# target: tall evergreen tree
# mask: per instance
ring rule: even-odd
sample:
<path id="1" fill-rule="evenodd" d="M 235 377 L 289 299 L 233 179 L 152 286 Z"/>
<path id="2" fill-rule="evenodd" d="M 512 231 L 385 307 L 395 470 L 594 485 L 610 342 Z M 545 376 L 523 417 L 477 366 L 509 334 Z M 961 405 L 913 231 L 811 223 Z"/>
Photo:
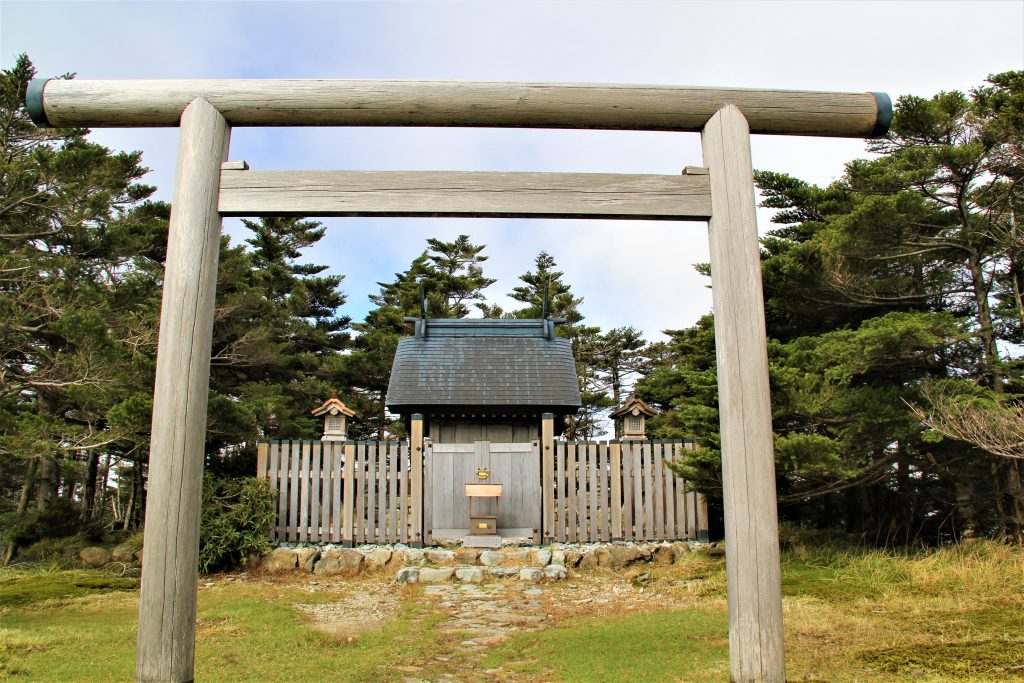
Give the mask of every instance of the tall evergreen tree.
<path id="1" fill-rule="evenodd" d="M 155 304 L 154 287 L 168 207 L 146 201 L 154 189 L 138 182 L 145 173 L 139 153 L 116 153 L 88 141 L 84 129 L 39 129 L 31 123 L 21 103 L 35 68 L 23 54 L 11 69 L 0 72 L 0 284 L 0 456 L 0 468 L 18 464 L 26 466 L 18 509 L 24 512 L 33 491 L 39 508 L 44 508 L 61 493 L 74 493 L 80 468 L 70 464 L 84 458 L 93 472 L 99 448 L 115 448 L 130 435 L 108 421 L 107 414 L 121 404 L 137 400 L 149 364 L 140 352 L 150 337 L 144 311 Z"/>
<path id="2" fill-rule="evenodd" d="M 348 385 L 352 387 L 352 407 L 365 417 L 349 430 L 356 435 L 369 438 L 384 438 L 388 435 L 401 435 L 402 427 L 398 422 L 388 419 L 384 404 L 393 359 L 400 338 L 409 334 L 411 326 L 403 320 L 406 316 L 417 317 L 421 314 L 421 293 L 425 293 L 427 312 L 430 317 L 465 317 L 470 313 L 469 302 L 484 302 L 483 290 L 495 281 L 484 276 L 481 264 L 488 258 L 482 253 L 486 245 L 473 245 L 467 235 L 460 235 L 454 242 L 446 242 L 433 238 L 427 240 L 428 248 L 390 282 L 378 282 L 379 292 L 369 296 L 375 306 L 362 322 L 354 326 L 358 333 L 353 352 L 345 358 L 344 369 Z"/>
<path id="3" fill-rule="evenodd" d="M 997 533 L 1020 540 L 1023 516 L 1019 460 L 987 458 L 969 443 L 943 438 L 928 430 L 911 408 L 952 393 L 950 382 L 969 393 L 988 392 L 994 405 L 1014 404 L 1020 384 L 1017 363 L 1006 358 L 1019 328 L 1015 207 L 1020 205 L 1022 78 L 1016 73 L 994 76 L 990 85 L 971 94 L 942 93 L 929 100 L 904 96 L 898 100 L 891 135 L 869 145 L 878 158 L 851 162 L 843 178 L 823 189 L 781 174 L 759 172 L 755 177 L 778 225 L 762 243 L 780 497 L 784 515 L 826 525 L 842 521 L 851 532 L 881 530 L 882 538 L 911 538 L 916 534 Z M 684 428 L 714 447 L 717 435 L 717 397 L 707 390 L 714 346 L 690 343 L 713 333 L 705 324 L 673 334 L 673 358 L 641 383 L 643 392 L 673 411 L 653 422 L 663 433 Z M 709 467 L 716 459 L 713 447 L 690 461 L 708 489 L 718 486 Z M 988 498 L 994 509 L 976 503 Z M 927 391 L 941 381 L 943 391 Z"/>

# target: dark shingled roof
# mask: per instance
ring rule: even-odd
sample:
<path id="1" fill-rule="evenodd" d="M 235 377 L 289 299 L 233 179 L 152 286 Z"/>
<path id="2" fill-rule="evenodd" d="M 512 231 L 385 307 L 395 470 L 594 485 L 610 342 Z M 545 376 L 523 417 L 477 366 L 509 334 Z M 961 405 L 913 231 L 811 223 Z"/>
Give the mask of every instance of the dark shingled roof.
<path id="1" fill-rule="evenodd" d="M 555 412 L 574 412 L 581 404 L 574 361 L 569 340 L 553 337 L 553 323 L 547 320 L 430 319 L 417 321 L 417 336 L 400 340 L 393 364 L 386 400 L 387 408 L 394 413 L 406 413 L 411 409 L 431 406 L 468 407 L 542 407 Z"/>

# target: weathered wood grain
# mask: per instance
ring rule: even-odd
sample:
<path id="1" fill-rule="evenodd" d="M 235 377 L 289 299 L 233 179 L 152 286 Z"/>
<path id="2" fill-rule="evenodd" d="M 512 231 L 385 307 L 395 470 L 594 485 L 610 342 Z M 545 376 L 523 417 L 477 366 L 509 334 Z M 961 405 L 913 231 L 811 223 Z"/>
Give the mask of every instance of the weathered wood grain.
<path id="1" fill-rule="evenodd" d="M 431 545 L 433 541 L 432 528 L 433 530 L 432 507 L 431 502 L 435 493 L 431 484 L 434 474 L 434 459 L 432 455 L 433 445 L 430 439 L 423 439 L 424 458 L 423 487 L 423 545 Z M 420 421 L 422 425 L 422 415 Z"/>
<path id="2" fill-rule="evenodd" d="M 298 538 L 301 482 L 301 441 L 290 440 L 289 444 L 291 469 L 289 473 L 290 505 L 289 523 L 287 541 L 296 542 Z"/>
<path id="3" fill-rule="evenodd" d="M 378 463 L 378 448 L 383 442 L 367 442 L 366 447 L 367 458 L 366 483 L 367 488 L 366 509 L 366 536 L 363 542 L 370 543 L 376 542 L 378 522 L 377 515 Z"/>
<path id="4" fill-rule="evenodd" d="M 666 536 L 666 517 L 667 503 L 665 493 L 664 462 L 663 450 L 665 443 L 655 443 L 653 454 L 654 493 L 655 513 L 655 532 L 657 540 L 664 540 Z"/>
<path id="5" fill-rule="evenodd" d="M 567 538 L 570 543 L 578 541 L 579 513 L 577 499 L 579 465 L 577 464 L 579 455 L 577 443 L 565 443 L 568 500 L 567 501 Z"/>
<path id="6" fill-rule="evenodd" d="M 565 443 L 559 442 L 556 446 L 555 460 L 556 476 L 556 491 L 554 499 L 555 513 L 555 540 L 559 542 L 565 542 L 567 538 L 567 521 L 568 513 L 566 505 L 567 498 L 566 483 L 566 471 L 567 447 Z"/>
<path id="7" fill-rule="evenodd" d="M 311 442 L 299 441 L 297 445 L 301 453 L 301 458 L 298 471 L 300 495 L 299 505 L 298 538 L 300 542 L 308 542 L 310 505 L 311 451 Z"/>
<path id="8" fill-rule="evenodd" d="M 355 506 L 356 490 L 355 474 L 356 444 L 352 442 L 346 442 L 344 446 L 343 489 L 343 497 L 342 504 L 344 513 L 342 537 L 346 545 L 350 546 L 354 544 L 356 531 L 355 514 L 356 510 Z"/>
<path id="9" fill-rule="evenodd" d="M 410 537 L 410 517 L 409 513 L 410 503 L 410 483 L 409 472 L 410 450 L 409 444 L 402 444 L 399 456 L 399 477 L 398 490 L 400 509 L 399 523 L 400 527 L 399 542 L 408 545 Z"/>
<path id="10" fill-rule="evenodd" d="M 611 505 L 610 509 L 611 527 L 611 540 L 621 540 L 623 536 L 622 511 L 622 468 L 621 447 L 619 443 L 614 442 L 609 445 L 610 464 L 609 473 L 611 482 L 610 487 Z"/>
<path id="11" fill-rule="evenodd" d="M 394 543 L 399 542 L 401 533 L 400 514 L 400 504 L 398 492 L 398 463 L 400 456 L 400 443 L 390 441 L 388 451 L 388 468 L 387 483 L 388 495 L 387 530 L 388 543 Z"/>
<path id="12" fill-rule="evenodd" d="M 355 467 L 353 476 L 355 492 L 354 523 L 354 534 L 353 539 L 355 544 L 362 544 L 366 542 L 367 535 L 366 510 L 366 500 L 365 491 L 367 475 L 366 469 L 367 447 L 365 443 L 357 443 L 355 451 Z"/>
<path id="13" fill-rule="evenodd" d="M 554 539 L 554 415 L 550 413 L 543 413 L 541 423 L 542 481 L 542 526 L 544 542 L 550 544 Z"/>
<path id="14" fill-rule="evenodd" d="M 633 477 L 631 448 L 628 442 L 626 443 L 620 443 L 620 454 L 622 459 L 623 499 L 623 505 L 622 509 L 623 517 L 623 534 L 624 540 L 629 541 L 634 539 L 634 522 L 632 498 L 633 494 Z"/>
<path id="15" fill-rule="evenodd" d="M 677 539 L 682 538 L 682 533 L 677 531 L 675 512 L 675 491 L 677 479 L 668 464 L 675 457 L 675 448 L 679 445 L 674 443 L 665 443 L 663 457 L 661 464 L 664 479 L 665 525 L 665 534 L 667 539 Z"/>
<path id="16" fill-rule="evenodd" d="M 288 499 L 289 491 L 289 453 L 287 442 L 275 441 L 277 458 L 278 483 L 279 497 L 278 502 L 277 541 L 286 541 L 287 519 L 289 511 Z"/>
<path id="17" fill-rule="evenodd" d="M 342 503 L 343 480 L 342 475 L 342 462 L 344 447 L 341 443 L 333 442 L 331 446 L 332 462 L 331 472 L 332 476 L 332 501 L 331 510 L 332 514 L 331 533 L 331 542 L 336 544 L 341 542 L 343 538 L 342 526 L 343 522 Z"/>
<path id="18" fill-rule="evenodd" d="M 635 540 L 645 540 L 647 530 L 644 525 L 646 517 L 644 506 L 645 499 L 643 494 L 644 484 L 644 470 L 642 464 L 642 445 L 633 441 L 630 445 L 632 462 L 634 516 Z"/>
<path id="19" fill-rule="evenodd" d="M 140 681 L 193 681 L 200 506 L 206 429 L 211 344 L 221 224 L 216 205 L 221 164 L 228 158 L 229 124 L 215 108 L 201 98 L 181 104 L 181 128 L 166 257 L 153 408 L 145 527 L 146 531 L 140 599 L 135 677 Z"/>
<path id="20" fill-rule="evenodd" d="M 864 138 L 872 135 L 880 118 L 875 94 L 654 85 L 342 80 L 53 80 L 47 82 L 43 91 L 43 109 L 49 126 L 177 126 L 186 106 L 197 97 L 209 101 L 233 126 L 463 126 L 699 131 L 723 105 L 734 104 L 744 113 L 754 133 L 834 136 Z"/>
<path id="21" fill-rule="evenodd" d="M 263 479 L 268 478 L 267 465 L 268 467 L 268 442 L 261 442 L 257 444 L 257 477 Z"/>
<path id="22" fill-rule="evenodd" d="M 601 541 L 606 541 L 610 540 L 610 527 L 608 477 L 608 466 L 609 450 L 607 445 L 603 444 L 598 448 L 598 495 L 599 519 L 598 529 Z"/>
<path id="23" fill-rule="evenodd" d="M 424 423 L 422 414 L 413 414 L 410 420 L 410 484 L 411 488 L 410 503 L 411 524 L 410 529 L 410 541 L 415 544 L 423 545 L 423 512 L 424 508 L 423 469 L 424 446 L 423 441 Z"/>
<path id="24" fill-rule="evenodd" d="M 595 542 L 600 540 L 598 525 L 599 519 L 597 481 L 597 444 L 589 444 L 587 447 L 587 467 L 589 483 L 589 513 L 587 516 L 589 520 L 588 536 L 588 540 Z"/>
<path id="25" fill-rule="evenodd" d="M 703 132 L 702 141 L 705 164 L 710 170 L 713 210 L 709 231 L 720 412 L 730 638 L 730 667 L 732 680 L 782 683 L 785 679 L 777 512 L 766 335 L 748 124 L 738 107 L 727 105 L 713 116 Z"/>
<path id="26" fill-rule="evenodd" d="M 287 216 L 415 216 L 646 219 L 657 220 L 706 220 L 711 214 L 710 188 L 708 175 L 644 175 L 585 173 L 531 173 L 404 171 L 227 171 L 222 172 L 218 210 L 225 216 L 282 215 Z"/>

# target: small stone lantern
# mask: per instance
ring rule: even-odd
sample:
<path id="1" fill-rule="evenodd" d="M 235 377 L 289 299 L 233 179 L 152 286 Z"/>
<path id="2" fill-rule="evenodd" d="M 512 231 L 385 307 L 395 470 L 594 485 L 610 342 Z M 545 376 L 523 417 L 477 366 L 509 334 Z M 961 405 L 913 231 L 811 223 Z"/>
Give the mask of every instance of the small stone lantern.
<path id="1" fill-rule="evenodd" d="M 321 438 L 324 441 L 345 441 L 347 437 L 347 418 L 356 417 L 356 413 L 346 406 L 338 397 L 336 393 L 332 392 L 331 397 L 320 406 L 312 410 L 313 416 L 324 416 L 324 432 Z"/>
<path id="2" fill-rule="evenodd" d="M 646 403 L 634 395 L 631 395 L 623 406 L 609 415 L 614 421 L 617 439 L 628 441 L 639 440 L 646 440 L 646 430 L 645 421 L 647 417 L 653 417 L 656 413 Z"/>

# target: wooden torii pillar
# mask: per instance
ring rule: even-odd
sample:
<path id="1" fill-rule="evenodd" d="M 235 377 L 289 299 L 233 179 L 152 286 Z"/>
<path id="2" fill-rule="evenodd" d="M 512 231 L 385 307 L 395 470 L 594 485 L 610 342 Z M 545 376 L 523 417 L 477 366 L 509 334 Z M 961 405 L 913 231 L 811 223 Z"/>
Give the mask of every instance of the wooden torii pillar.
<path id="1" fill-rule="evenodd" d="M 886 134 L 891 117 L 891 100 L 883 94 L 622 85 L 313 80 L 213 80 L 125 81 L 33 80 L 25 103 L 36 124 L 64 127 L 181 126 L 167 256 L 154 402 L 136 673 L 138 681 L 193 681 L 199 520 L 211 338 L 221 217 L 229 215 L 362 216 L 491 216 L 709 221 L 721 419 L 729 613 L 731 681 L 783 683 L 785 676 L 776 499 L 765 328 L 749 137 L 751 133 L 872 138 Z M 230 126 L 445 126 L 570 128 L 701 132 L 706 168 L 678 176 L 542 173 L 248 172 L 243 164 L 226 164 Z"/>

